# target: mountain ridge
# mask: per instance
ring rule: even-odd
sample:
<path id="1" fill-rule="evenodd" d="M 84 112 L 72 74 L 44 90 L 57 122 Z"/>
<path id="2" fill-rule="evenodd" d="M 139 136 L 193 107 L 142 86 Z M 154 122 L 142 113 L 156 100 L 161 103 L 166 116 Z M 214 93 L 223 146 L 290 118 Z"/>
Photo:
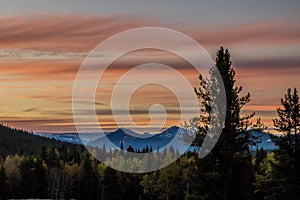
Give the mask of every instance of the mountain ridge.
<path id="1" fill-rule="evenodd" d="M 123 148 L 126 149 L 131 146 L 135 149 L 142 149 L 147 146 L 151 146 L 155 150 L 163 147 L 167 145 L 171 141 L 175 138 L 174 142 L 174 146 L 176 145 L 180 146 L 182 142 L 182 137 L 180 136 L 184 131 L 181 127 L 173 126 L 167 129 L 166 129 L 159 133 L 155 134 L 140 134 L 135 132 L 130 129 L 124 128 L 120 128 L 112 132 L 102 133 L 102 136 L 97 137 L 97 133 L 92 133 L 93 136 L 91 137 L 84 138 L 84 133 L 79 136 L 75 134 L 51 134 L 53 135 L 41 134 L 44 136 L 56 139 L 56 140 L 68 142 L 76 144 L 83 144 L 96 147 L 101 147 L 108 142 L 113 143 L 111 148 L 115 148 L 114 146 L 120 147 L 122 141 Z M 263 148 L 266 150 L 271 151 L 277 149 L 277 147 L 271 139 L 268 133 L 264 132 L 256 131 L 251 131 L 251 135 L 250 139 L 252 142 L 256 142 L 256 145 L 250 145 L 249 147 L 251 151 L 255 151 L 257 147 L 258 149 Z M 176 134 L 179 130 L 179 136 L 176 136 Z M 103 139 L 105 135 L 108 140 Z"/>

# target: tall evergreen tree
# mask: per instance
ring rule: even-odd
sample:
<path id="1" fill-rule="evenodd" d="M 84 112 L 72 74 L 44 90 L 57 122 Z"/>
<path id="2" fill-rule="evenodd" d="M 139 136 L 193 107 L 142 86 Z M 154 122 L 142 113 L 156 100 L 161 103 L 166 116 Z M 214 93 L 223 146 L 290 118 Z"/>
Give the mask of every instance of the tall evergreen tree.
<path id="1" fill-rule="evenodd" d="M 43 145 L 40 150 L 40 155 L 41 159 L 45 161 L 46 162 L 48 162 L 48 157 L 47 150 L 46 146 Z"/>
<path id="2" fill-rule="evenodd" d="M 19 167 L 20 171 L 20 186 L 22 194 L 21 193 L 22 198 L 44 198 L 48 197 L 48 179 L 47 170 L 43 164 L 43 162 L 40 158 L 36 159 L 32 157 L 27 157 L 29 158 L 24 158 Z"/>
<path id="3" fill-rule="evenodd" d="M 120 172 L 122 173 L 119 173 L 120 180 L 122 187 L 121 186 L 122 192 L 122 199 L 127 199 L 136 200 L 141 199 L 142 191 L 142 187 L 138 184 L 141 182 L 142 176 L 142 175 L 137 174 L 133 174 L 124 172 Z"/>
<path id="4" fill-rule="evenodd" d="M 119 175 L 115 170 L 109 167 L 107 167 L 104 172 L 103 187 L 103 195 L 104 199 L 116 200 L 120 200 L 122 195 L 121 186 L 120 182 Z"/>
<path id="5" fill-rule="evenodd" d="M 258 171 L 260 163 L 267 157 L 267 151 L 262 148 L 260 149 L 257 148 L 256 151 L 255 157 L 254 170 L 257 171 Z"/>
<path id="6" fill-rule="evenodd" d="M 81 199 L 95 199 L 97 198 L 99 193 L 98 192 L 99 188 L 98 187 L 98 178 L 96 172 L 95 166 L 93 166 L 93 164 L 89 154 L 87 153 L 85 156 L 83 163 L 83 169 L 81 178 L 80 183 L 79 194 L 78 198 Z"/>
<path id="7" fill-rule="evenodd" d="M 48 173 L 47 169 L 44 164 L 42 159 L 38 158 L 35 161 L 35 188 L 34 186 L 35 190 L 36 197 L 43 198 L 47 198 L 48 196 Z"/>
<path id="8" fill-rule="evenodd" d="M 208 89 L 211 85 L 213 89 L 217 90 L 216 86 L 221 85 L 215 75 L 218 69 L 224 84 L 226 96 L 226 113 L 225 121 L 220 138 L 211 153 L 205 157 L 206 161 L 199 161 L 199 165 L 205 163 L 211 165 L 207 175 L 203 172 L 202 176 L 205 176 L 211 175 L 211 177 L 206 177 L 207 181 L 212 181 L 213 185 L 217 185 L 217 188 L 211 188 L 211 190 L 218 190 L 216 191 L 210 191 L 206 189 L 203 191 L 203 195 L 208 197 L 205 199 L 250 199 L 252 192 L 253 175 L 251 165 L 251 156 L 249 150 L 249 133 L 250 119 L 255 115 L 253 114 L 243 117 L 241 115 L 241 108 L 250 101 L 250 95 L 249 93 L 244 96 L 239 95 L 242 91 L 242 87 L 236 87 L 235 72 L 232 66 L 231 57 L 229 51 L 225 50 L 221 47 L 217 53 L 215 67 L 211 67 L 210 72 L 211 77 L 209 79 L 205 79 L 200 75 L 200 87 L 195 89 L 195 91 L 202 103 L 202 109 L 203 113 L 200 117 L 200 126 L 198 140 L 198 145 L 202 143 L 204 137 L 207 133 L 208 128 L 212 119 L 212 109 L 211 100 L 216 97 Z M 213 197 L 210 195 L 204 195 L 209 193 L 214 194 Z M 217 102 L 220 104 L 224 104 L 225 102 Z"/>
<path id="9" fill-rule="evenodd" d="M 281 199 L 285 198 L 292 199 L 296 199 L 300 197 L 300 171 L 299 173 L 300 165 L 300 108 L 298 92 L 296 88 L 292 91 L 289 87 L 285 96 L 281 100 L 282 108 L 277 109 L 278 118 L 274 119 L 273 122 L 276 130 L 284 134 L 280 137 L 273 137 L 273 141 L 280 147 L 275 153 L 275 158 L 276 162 L 273 163 L 273 171 L 272 176 L 273 182 L 273 186 L 271 189 L 271 195 L 267 198 L 272 199 Z"/>
<path id="10" fill-rule="evenodd" d="M 5 199 L 6 199 L 6 178 L 5 169 L 4 167 L 0 165 L 0 200 Z"/>
<path id="11" fill-rule="evenodd" d="M 34 169 L 35 171 L 34 164 L 34 158 L 32 157 L 27 157 L 29 158 L 24 158 L 20 164 L 19 168 L 20 170 L 20 182 L 21 194 L 22 198 L 32 198 L 36 197 L 35 190 L 35 188 L 31 186 L 34 185 L 35 187 L 35 176 Z"/>

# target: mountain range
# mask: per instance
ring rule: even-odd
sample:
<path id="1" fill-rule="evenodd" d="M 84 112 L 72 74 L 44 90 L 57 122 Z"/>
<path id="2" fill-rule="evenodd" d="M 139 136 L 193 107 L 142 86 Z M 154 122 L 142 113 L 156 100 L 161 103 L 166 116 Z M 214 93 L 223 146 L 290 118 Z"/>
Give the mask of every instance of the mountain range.
<path id="1" fill-rule="evenodd" d="M 183 141 L 183 135 L 187 132 L 190 136 L 194 133 L 188 132 L 182 128 L 177 127 L 176 125 L 157 134 L 152 134 L 148 133 L 140 134 L 133 131 L 129 129 L 121 128 L 113 132 L 99 133 L 92 133 L 80 134 L 80 138 L 77 133 L 65 133 L 61 134 L 55 133 L 47 133 L 43 132 L 35 133 L 38 135 L 60 141 L 76 144 L 83 144 L 100 148 L 104 146 L 108 149 L 113 149 L 122 145 L 125 150 L 131 145 L 134 149 L 139 149 L 141 150 L 147 146 L 155 150 L 159 148 L 168 148 L 171 146 L 180 152 L 184 152 L 187 150 L 193 151 L 200 148 L 190 146 Z M 257 147 L 258 149 L 262 148 L 266 150 L 270 151 L 274 150 L 278 148 L 271 139 L 269 134 L 265 132 L 251 131 L 250 140 L 255 144 L 251 144 L 249 147 L 251 151 L 255 151 Z M 172 145 L 168 144 L 172 140 Z"/>

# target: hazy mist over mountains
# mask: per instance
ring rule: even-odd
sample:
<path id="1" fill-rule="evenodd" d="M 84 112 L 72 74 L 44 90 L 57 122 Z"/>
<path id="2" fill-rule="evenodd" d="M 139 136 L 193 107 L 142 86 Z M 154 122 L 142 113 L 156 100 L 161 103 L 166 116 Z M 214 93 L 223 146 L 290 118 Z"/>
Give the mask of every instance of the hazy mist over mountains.
<path id="1" fill-rule="evenodd" d="M 113 132 L 97 133 L 91 133 L 81 134 L 80 136 L 76 133 L 65 133 L 59 134 L 55 133 L 39 132 L 35 134 L 45 137 L 54 139 L 60 141 L 76 144 L 83 144 L 98 147 L 102 147 L 104 143 L 107 148 L 110 145 L 104 142 L 104 135 L 116 146 L 120 147 L 122 141 L 124 149 L 127 149 L 130 145 L 135 149 L 142 149 L 147 146 L 152 147 L 154 151 L 160 148 L 165 147 L 168 143 L 174 139 L 173 148 L 177 149 L 176 148 L 181 146 L 183 142 L 183 135 L 187 131 L 176 126 L 174 126 L 157 134 L 144 133 L 142 134 L 137 133 L 129 129 L 121 128 Z M 268 133 L 264 132 L 255 131 L 251 131 L 251 141 L 256 142 L 256 145 L 250 145 L 250 150 L 254 151 L 258 148 L 262 148 L 266 150 L 273 150 L 278 148 L 271 139 Z M 185 149 L 178 148 L 182 151 L 185 151 Z M 196 148 L 189 148 L 189 150 L 193 150 Z"/>

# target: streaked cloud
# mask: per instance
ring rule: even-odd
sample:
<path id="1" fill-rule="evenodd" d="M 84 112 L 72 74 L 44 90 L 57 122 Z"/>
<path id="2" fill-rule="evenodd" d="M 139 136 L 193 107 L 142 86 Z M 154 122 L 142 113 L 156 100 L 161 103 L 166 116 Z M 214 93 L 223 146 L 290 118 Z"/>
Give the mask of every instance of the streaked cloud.
<path id="1" fill-rule="evenodd" d="M 88 51 L 101 41 L 106 38 L 121 31 L 136 27 L 144 26 L 148 24 L 145 20 L 141 20 L 132 17 L 119 15 L 120 16 L 100 16 L 78 15 L 66 14 L 54 15 L 40 14 L 42 15 L 24 16 L 19 16 L 5 17 L 0 19 L 1 28 L 0 31 L 0 44 L 2 48 L 27 49 L 43 50 L 64 51 L 64 50 L 77 52 Z"/>
<path id="2" fill-rule="evenodd" d="M 35 130 L 60 130 L 75 131 L 72 116 L 72 94 L 73 82 L 81 63 L 87 54 L 100 42 L 112 35 L 131 28 L 147 26 L 159 26 L 176 29 L 189 35 L 202 44 L 214 58 L 216 50 L 222 45 L 231 50 L 234 66 L 237 71 L 238 84 L 243 85 L 245 90 L 252 94 L 252 103 L 245 108 L 245 113 L 254 111 L 271 125 L 271 120 L 274 115 L 274 111 L 280 102 L 280 98 L 285 92 L 287 87 L 299 87 L 300 51 L 300 23 L 289 22 L 287 23 L 279 20 L 259 22 L 235 24 L 220 26 L 206 26 L 184 24 L 175 24 L 170 25 L 163 21 L 151 20 L 147 18 L 124 15 L 109 16 L 62 14 L 58 15 L 46 14 L 27 16 L 22 15 L 0 18 L 0 89 L 5 98 L 1 98 L 0 103 L 7 106 L 3 110 L 0 120 L 20 127 L 31 128 Z M 149 62 L 157 62 L 174 67 L 190 80 L 192 85 L 197 86 L 198 82 L 198 73 L 183 59 L 166 51 L 148 50 L 132 52 L 120 58 L 111 65 L 103 80 L 108 87 L 97 91 L 96 106 L 100 106 L 99 112 L 101 121 L 108 129 L 112 129 L 115 125 L 109 117 L 111 112 L 108 108 L 110 104 L 109 97 L 113 84 L 132 67 Z M 167 125 L 178 121 L 177 117 L 179 110 L 174 106 L 177 102 L 172 95 L 165 93 L 158 93 L 159 89 L 148 88 L 137 94 L 140 98 L 131 112 L 135 117 L 136 122 L 140 124 L 148 124 L 148 110 L 137 106 L 143 103 L 150 104 L 155 102 L 155 98 L 168 107 L 169 120 Z M 124 126 L 130 125 L 124 122 Z M 125 111 L 120 110 L 121 114 Z"/>
<path id="3" fill-rule="evenodd" d="M 276 19 L 276 21 L 270 21 L 249 23 L 245 24 L 213 27 L 198 27 L 198 29 L 194 29 L 189 31 L 193 37 L 197 39 L 202 44 L 206 46 L 218 45 L 222 44 L 241 45 L 247 44 L 248 46 L 252 46 L 271 44 L 282 44 L 284 45 L 298 43 L 300 42 L 300 27 L 299 23 L 281 21 L 280 19 Z"/>

